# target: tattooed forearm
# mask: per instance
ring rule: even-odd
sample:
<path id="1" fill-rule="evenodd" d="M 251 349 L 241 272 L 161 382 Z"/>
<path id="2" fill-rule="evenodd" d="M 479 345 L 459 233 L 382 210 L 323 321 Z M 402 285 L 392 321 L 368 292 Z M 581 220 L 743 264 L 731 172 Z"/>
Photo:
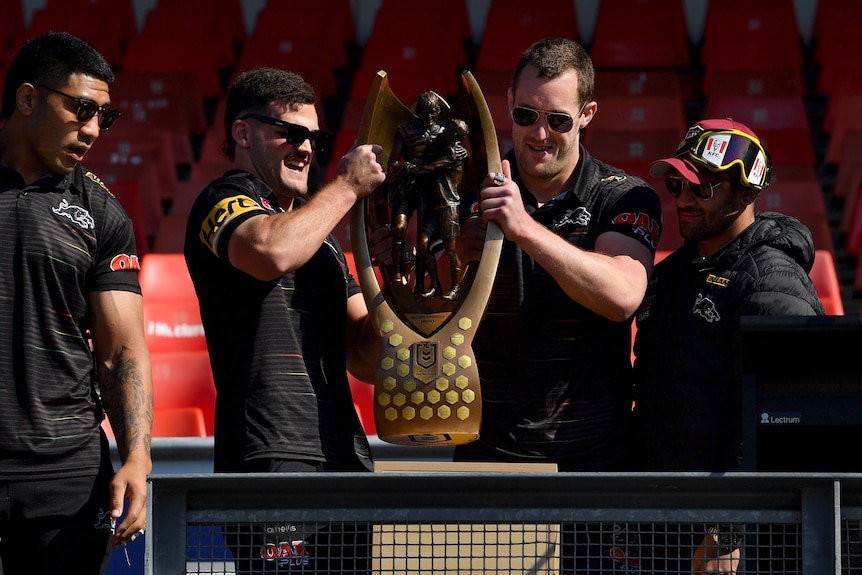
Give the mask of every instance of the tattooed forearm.
<path id="1" fill-rule="evenodd" d="M 119 452 L 124 461 L 130 452 L 142 447 L 150 454 L 153 413 L 152 397 L 136 359 L 127 353 L 118 357 L 108 365 L 103 365 L 100 371 L 100 386 L 103 403 L 116 438 Z"/>

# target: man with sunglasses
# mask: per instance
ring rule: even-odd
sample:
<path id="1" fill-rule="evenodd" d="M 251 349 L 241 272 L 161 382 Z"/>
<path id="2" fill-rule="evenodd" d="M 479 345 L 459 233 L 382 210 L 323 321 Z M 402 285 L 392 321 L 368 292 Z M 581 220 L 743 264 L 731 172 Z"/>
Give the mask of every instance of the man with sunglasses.
<path id="1" fill-rule="evenodd" d="M 594 68 L 587 52 L 578 43 L 558 37 L 539 40 L 521 55 L 508 95 L 514 148 L 503 161 L 503 173 L 489 174 L 483 183 L 478 204 L 462 229 L 463 261 L 475 261 L 483 244 L 486 222 L 495 222 L 506 235 L 489 304 L 473 342 L 483 392 L 483 415 L 479 440 L 455 448 L 456 461 L 553 462 L 560 471 L 620 471 L 630 468 L 629 430 L 632 396 L 631 319 L 646 290 L 661 229 L 661 206 L 657 193 L 646 183 L 591 156 L 581 143 L 581 133 L 595 117 L 600 105 L 593 100 Z M 574 572 L 573 554 L 574 532 L 564 524 L 563 573 Z M 590 548 L 596 568 L 608 567 L 608 548 Z M 586 571 L 586 542 L 578 534 L 578 572 Z"/>
<path id="2" fill-rule="evenodd" d="M 367 196 L 386 179 L 378 157 L 382 149 L 375 145 L 358 146 L 340 159 L 335 178 L 311 194 L 308 177 L 316 154 L 331 142 L 331 134 L 319 129 L 315 90 L 294 72 L 259 67 L 239 75 L 228 91 L 224 119 L 225 153 L 236 167 L 206 186 L 190 210 L 184 252 L 198 298 L 217 390 L 214 465 L 216 473 L 367 471 L 372 469 L 370 448 L 353 404 L 346 368 L 363 381 L 372 381 L 378 345 L 360 289 L 349 273 L 345 257 L 332 232 L 358 199 Z M 302 543 L 308 564 L 303 572 L 354 571 L 338 561 L 335 534 L 327 541 L 303 531 L 302 526 L 286 523 L 256 532 L 241 546 L 239 533 L 225 534 L 243 568 L 255 573 L 278 569 L 280 560 L 265 560 L 265 546 L 282 544 L 285 536 Z M 345 532 L 337 534 L 346 543 L 365 534 Z M 346 556 L 365 549 L 365 543 L 356 543 L 356 549 L 344 547 Z"/>
<path id="3" fill-rule="evenodd" d="M 98 177 L 80 164 L 103 130 L 110 128 L 120 114 L 111 107 L 109 88 L 115 77 L 103 56 L 81 40 L 66 33 L 50 33 L 30 39 L 16 54 L 7 72 L 0 115 L 0 247 L 0 316 L 4 317 L 0 331 L 0 512 L 0 573 L 52 574 L 63 570 L 95 575 L 104 571 L 112 550 L 133 541 L 146 527 L 147 474 L 151 471 L 152 390 L 149 355 L 144 333 L 138 258 L 131 220 Z M 101 423 L 107 411 L 123 463 L 115 474 Z"/>
<path id="4" fill-rule="evenodd" d="M 742 123 L 726 118 L 702 120 L 690 128 L 673 156 L 652 163 L 650 175 L 665 178 L 666 188 L 675 200 L 684 245 L 657 264 L 643 303 L 636 316 L 637 325 L 635 374 L 637 383 L 636 428 L 642 469 L 648 471 L 700 471 L 719 472 L 739 470 L 742 455 L 741 392 L 737 333 L 740 315 L 822 315 L 824 310 L 808 274 L 813 263 L 814 247 L 810 231 L 792 216 L 754 211 L 759 193 L 768 186 L 772 169 L 770 156 L 755 133 Z M 740 556 L 741 537 L 732 528 L 719 526 L 698 550 L 693 567 L 701 568 L 710 556 L 730 561 L 717 566 L 723 572 L 734 572 Z"/>

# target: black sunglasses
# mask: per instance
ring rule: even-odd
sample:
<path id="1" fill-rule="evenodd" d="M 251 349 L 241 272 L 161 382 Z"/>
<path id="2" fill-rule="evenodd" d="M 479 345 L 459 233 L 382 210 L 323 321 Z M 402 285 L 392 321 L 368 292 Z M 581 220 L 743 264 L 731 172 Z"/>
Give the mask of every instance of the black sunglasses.
<path id="1" fill-rule="evenodd" d="M 703 200 L 709 200 L 713 198 L 715 188 L 719 187 L 724 181 L 713 184 L 697 184 L 681 178 L 673 176 L 669 176 L 665 178 L 665 185 L 669 193 L 675 198 L 679 198 L 682 192 L 683 186 L 687 185 L 695 196 Z"/>
<path id="2" fill-rule="evenodd" d="M 75 102 L 77 106 L 75 113 L 77 121 L 84 123 L 87 122 L 97 114 L 99 115 L 98 124 L 100 129 L 107 130 L 114 124 L 121 114 L 121 112 L 113 108 L 110 104 L 103 106 L 99 106 L 93 101 L 72 96 L 63 92 L 42 84 L 34 83 L 35 86 L 42 88 L 55 93 Z"/>
<path id="3" fill-rule="evenodd" d="M 257 120 L 263 123 L 275 126 L 285 130 L 286 133 L 285 138 L 287 142 L 294 146 L 300 147 L 307 139 L 311 142 L 312 151 L 319 152 L 328 148 L 332 141 L 334 136 L 332 132 L 321 130 L 310 130 L 306 127 L 270 117 L 252 113 L 241 116 L 238 120 L 244 120 L 250 118 Z"/>
<path id="4" fill-rule="evenodd" d="M 512 111 L 512 119 L 517 125 L 525 127 L 530 126 L 537 122 L 541 116 L 545 116 L 550 129 L 560 133 L 565 133 L 571 130 L 574 125 L 574 118 L 568 114 L 556 112 L 547 112 L 541 111 L 527 107 L 515 107 Z"/>

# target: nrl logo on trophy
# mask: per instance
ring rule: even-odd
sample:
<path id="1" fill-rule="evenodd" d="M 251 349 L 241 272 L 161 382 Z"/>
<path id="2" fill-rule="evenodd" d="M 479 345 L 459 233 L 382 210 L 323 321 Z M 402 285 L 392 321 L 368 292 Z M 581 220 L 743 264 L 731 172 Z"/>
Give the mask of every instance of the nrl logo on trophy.
<path id="1" fill-rule="evenodd" d="M 478 197 L 481 182 L 489 172 L 501 172 L 501 159 L 491 115 L 481 90 L 470 72 L 463 73 L 461 92 L 451 104 L 434 91 L 423 92 L 411 106 L 404 105 L 391 90 L 385 70 L 375 76 L 364 113 L 357 143 L 382 145 L 381 162 L 387 170 L 387 179 L 372 195 L 356 204 L 351 214 L 350 230 L 359 281 L 372 318 L 381 335 L 381 350 L 374 387 L 374 412 L 378 435 L 383 441 L 404 445 L 458 445 L 478 438 L 482 412 L 478 370 L 471 345 L 490 296 L 504 235 L 496 225 L 489 223 L 480 262 L 461 263 L 457 249 L 461 226 Z M 367 239 L 382 226 L 392 230 L 392 265 L 372 265 Z"/>

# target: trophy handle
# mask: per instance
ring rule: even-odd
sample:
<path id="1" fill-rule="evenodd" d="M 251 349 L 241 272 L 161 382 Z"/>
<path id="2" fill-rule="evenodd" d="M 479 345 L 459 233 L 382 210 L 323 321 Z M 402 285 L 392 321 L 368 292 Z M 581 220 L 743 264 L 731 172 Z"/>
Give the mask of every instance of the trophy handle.
<path id="1" fill-rule="evenodd" d="M 502 248 L 503 232 L 493 221 L 487 227 L 483 251 L 470 288 L 458 308 L 446 313 L 415 313 L 421 322 L 406 323 L 387 301 L 372 264 L 367 241 L 368 201 L 380 201 L 376 192 L 356 203 L 351 212 L 350 233 L 357 273 L 371 318 L 380 335 L 383 348 L 375 381 L 374 406 L 378 435 L 382 440 L 395 444 L 432 446 L 462 444 L 477 439 L 482 415 L 478 372 L 470 344 L 487 306 Z M 398 126 L 414 117 L 411 111 L 401 103 L 390 89 L 386 72 L 381 70 L 376 75 L 371 87 L 357 140 L 359 144 L 376 143 L 384 147 L 380 160 L 384 167 L 388 165 L 392 138 Z M 490 110 L 472 73 L 468 71 L 462 74 L 462 99 L 466 97 L 475 121 L 481 128 L 483 147 L 478 157 L 485 157 L 485 173 L 501 171 L 500 152 Z"/>

